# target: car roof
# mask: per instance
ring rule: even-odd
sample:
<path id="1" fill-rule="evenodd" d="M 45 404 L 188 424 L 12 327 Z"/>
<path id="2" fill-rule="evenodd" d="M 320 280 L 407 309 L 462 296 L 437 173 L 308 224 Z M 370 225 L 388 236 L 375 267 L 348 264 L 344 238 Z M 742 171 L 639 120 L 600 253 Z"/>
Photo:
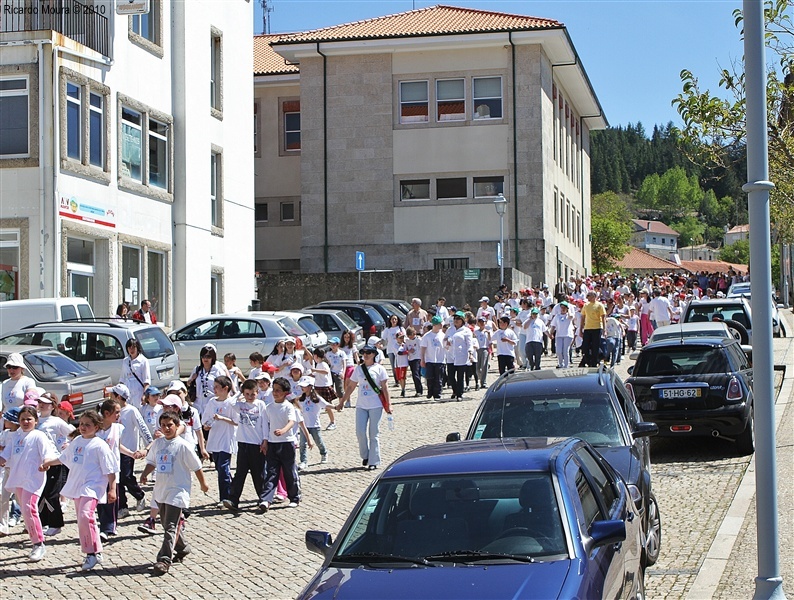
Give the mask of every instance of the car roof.
<path id="1" fill-rule="evenodd" d="M 641 353 L 646 350 L 661 348 L 666 348 L 680 346 L 726 346 L 730 344 L 738 342 L 732 338 L 705 337 L 675 338 L 670 338 L 652 342 L 642 348 Z"/>
<path id="2" fill-rule="evenodd" d="M 589 368 L 570 368 L 568 369 L 545 369 L 534 371 L 523 371 L 513 372 L 499 378 L 488 392 L 489 396 L 495 394 L 512 396 L 523 395 L 523 388 L 531 386 L 534 393 L 540 393 L 545 387 L 550 391 L 559 391 L 563 388 L 568 392 L 592 392 L 599 385 L 603 384 L 605 392 L 613 373 L 609 369 Z"/>
<path id="3" fill-rule="evenodd" d="M 726 331 L 729 334 L 727 325 L 723 322 L 705 321 L 707 322 L 694 322 L 673 324 L 659 327 L 653 331 L 653 335 L 680 335 L 684 337 L 695 332 L 701 333 L 700 337 L 710 331 L 715 335 Z"/>
<path id="4" fill-rule="evenodd" d="M 279 316 L 277 317 L 286 316 L 290 317 L 295 320 L 306 317 L 310 316 L 308 312 L 303 311 L 289 310 L 283 311 L 255 311 L 248 313 L 241 313 L 244 314 L 248 314 L 256 316 Z"/>
<path id="5" fill-rule="evenodd" d="M 84 320 L 72 320 L 47 322 L 32 324 L 24 327 L 18 331 L 43 330 L 49 329 L 56 330 L 61 330 L 67 328 L 77 328 L 81 330 L 101 330 L 105 331 L 109 330 L 118 329 L 136 330 L 144 328 L 159 327 L 158 325 L 134 321 L 112 320 L 86 319 Z"/>
<path id="6" fill-rule="evenodd" d="M 531 471 L 548 472 L 552 460 L 565 448 L 582 442 L 575 438 L 506 438 L 442 443 L 423 446 L 405 454 L 390 465 L 384 473 L 382 479 L 432 475 L 452 475 L 487 472 L 522 472 Z"/>
<path id="7" fill-rule="evenodd" d="M 693 299 L 689 306 L 715 305 L 747 303 L 747 299 L 742 296 L 734 296 L 734 297 L 699 299 Z"/>
<path id="8" fill-rule="evenodd" d="M 60 353 L 52 347 L 48 346 L 17 345 L 16 345 L 3 345 L 0 353 L 4 355 L 8 355 L 12 353 L 18 353 L 23 355 L 36 352 L 45 351 L 49 351 L 60 354 Z"/>

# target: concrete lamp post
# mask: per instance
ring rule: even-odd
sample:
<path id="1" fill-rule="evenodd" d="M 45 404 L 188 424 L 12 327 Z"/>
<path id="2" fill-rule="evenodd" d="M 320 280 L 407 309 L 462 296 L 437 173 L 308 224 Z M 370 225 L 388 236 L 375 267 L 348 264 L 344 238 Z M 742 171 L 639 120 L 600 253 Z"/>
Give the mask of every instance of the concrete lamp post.
<path id="1" fill-rule="evenodd" d="M 494 201 L 495 209 L 500 218 L 500 240 L 499 249 L 497 256 L 500 268 L 500 286 L 504 284 L 504 218 L 507 208 L 507 201 L 501 192 Z"/>

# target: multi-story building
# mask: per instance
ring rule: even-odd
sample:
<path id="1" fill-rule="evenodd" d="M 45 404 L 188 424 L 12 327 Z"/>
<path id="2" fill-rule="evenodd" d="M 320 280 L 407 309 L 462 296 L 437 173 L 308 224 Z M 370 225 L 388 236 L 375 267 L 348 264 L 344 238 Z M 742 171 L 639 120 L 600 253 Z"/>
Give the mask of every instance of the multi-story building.
<path id="1" fill-rule="evenodd" d="M 632 219 L 632 225 L 633 229 L 631 237 L 631 244 L 635 247 L 665 259 L 669 259 L 671 254 L 676 254 L 678 251 L 677 241 L 680 234 L 662 222 L 636 219 Z"/>
<path id="2" fill-rule="evenodd" d="M 135 306 L 149 298 L 161 322 L 171 325 L 211 311 L 245 309 L 254 291 L 253 151 L 250 133 L 253 88 L 251 80 L 253 8 L 249 0 L 172 2 L 151 0 L 149 13 L 131 16 L 116 14 L 113 0 L 0 0 L 0 277 L 0 299 L 75 295 L 88 297 L 97 315 L 111 315 L 123 300 Z"/>
<path id="3" fill-rule="evenodd" d="M 317 272 L 353 271 L 355 251 L 365 251 L 367 269 L 495 268 L 501 223 L 493 202 L 501 193 L 507 201 L 504 226 L 505 264 L 530 274 L 538 283 L 590 270 L 590 131 L 607 127 L 605 116 L 564 25 L 554 20 L 443 6 L 434 7 L 301 33 L 256 39 L 255 100 L 259 117 L 261 155 L 256 161 L 258 207 L 257 260 L 258 270 Z"/>

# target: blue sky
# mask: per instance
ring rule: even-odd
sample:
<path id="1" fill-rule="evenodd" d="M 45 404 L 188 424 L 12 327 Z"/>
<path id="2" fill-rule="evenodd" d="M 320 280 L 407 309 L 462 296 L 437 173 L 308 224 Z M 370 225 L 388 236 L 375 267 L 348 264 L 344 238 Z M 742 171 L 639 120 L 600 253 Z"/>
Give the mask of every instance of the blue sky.
<path id="1" fill-rule="evenodd" d="M 699 79 L 702 87 L 718 94 L 718 69 L 742 58 L 743 47 L 731 13 L 742 6 L 740 0 L 710 0 L 650 1 L 636 0 L 610 1 L 596 0 L 528 2 L 501 0 L 415 2 L 383 0 L 269 0 L 271 33 L 308 30 L 440 4 L 444 4 L 549 18 L 561 21 L 566 25 L 611 125 L 642 122 L 649 134 L 654 124 L 680 123 L 680 119 L 670 101 L 681 91 L 680 70 L 690 69 Z M 256 0 L 255 32 L 262 32 L 262 14 L 259 0 Z"/>

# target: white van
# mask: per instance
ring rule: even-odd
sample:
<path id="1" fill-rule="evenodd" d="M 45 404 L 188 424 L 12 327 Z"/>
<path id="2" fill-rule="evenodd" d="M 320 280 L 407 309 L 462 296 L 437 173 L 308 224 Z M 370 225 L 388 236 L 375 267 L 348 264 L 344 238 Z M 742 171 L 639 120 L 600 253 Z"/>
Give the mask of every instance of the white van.
<path id="1" fill-rule="evenodd" d="M 20 329 L 28 325 L 45 322 L 56 322 L 82 320 L 94 320 L 94 314 L 90 305 L 84 298 L 72 297 L 65 297 L 61 298 L 44 298 L 17 300 L 12 300 L 0 302 L 0 334 Z"/>

